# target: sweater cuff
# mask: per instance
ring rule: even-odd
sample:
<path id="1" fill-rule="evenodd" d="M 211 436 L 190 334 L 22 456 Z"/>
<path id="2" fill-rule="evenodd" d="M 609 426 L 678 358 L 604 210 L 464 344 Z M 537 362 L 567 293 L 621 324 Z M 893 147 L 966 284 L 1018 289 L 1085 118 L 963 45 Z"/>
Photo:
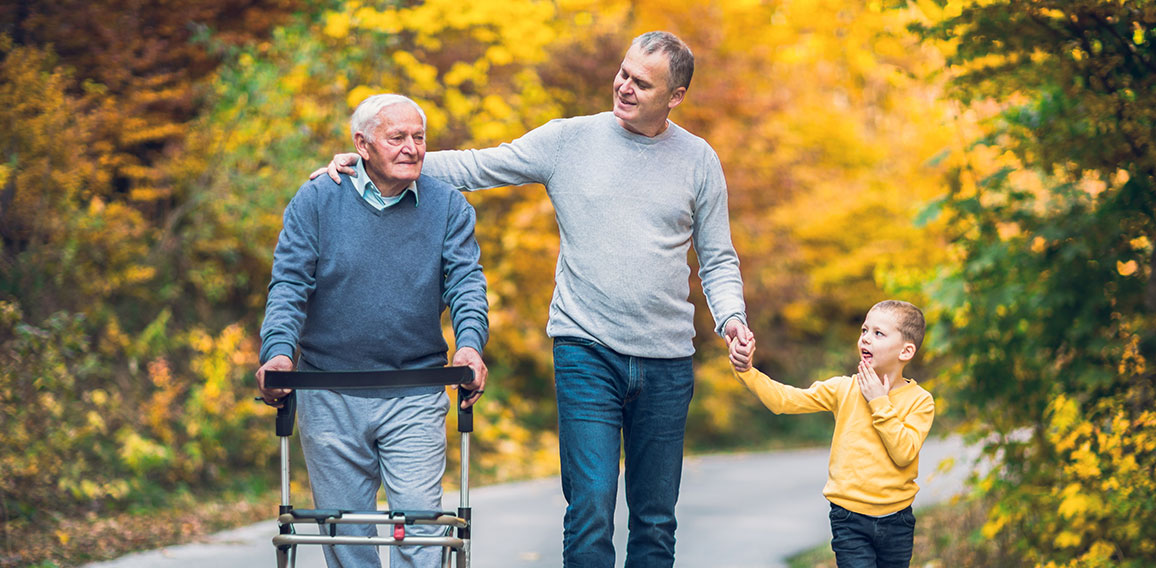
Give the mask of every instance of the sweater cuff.
<path id="1" fill-rule="evenodd" d="M 260 364 L 264 364 L 273 358 L 279 355 L 284 355 L 292 359 L 295 351 L 294 345 L 284 342 L 278 342 L 269 345 L 262 352 L 262 356 L 260 360 Z"/>
<path id="2" fill-rule="evenodd" d="M 479 355 L 484 355 L 484 341 L 481 333 L 474 330 L 463 330 L 459 336 L 455 338 L 455 350 L 459 350 L 463 348 L 470 347 L 477 351 Z"/>
<path id="3" fill-rule="evenodd" d="M 721 324 L 716 331 L 720 337 L 725 337 L 725 331 L 731 320 L 736 320 L 744 326 L 748 326 L 746 319 L 745 314 L 741 313 L 735 313 L 725 318 L 721 323 Z"/>
<path id="4" fill-rule="evenodd" d="M 869 406 L 873 415 L 878 415 L 892 406 L 889 396 L 881 396 L 868 401 Z"/>

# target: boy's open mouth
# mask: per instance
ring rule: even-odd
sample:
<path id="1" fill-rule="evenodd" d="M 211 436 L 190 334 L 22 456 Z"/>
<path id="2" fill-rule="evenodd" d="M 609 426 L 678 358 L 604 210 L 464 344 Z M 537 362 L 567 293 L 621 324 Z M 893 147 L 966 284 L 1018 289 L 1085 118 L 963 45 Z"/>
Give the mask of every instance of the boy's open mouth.
<path id="1" fill-rule="evenodd" d="M 861 358 L 866 361 L 870 361 L 872 357 L 872 353 L 866 349 L 862 349 L 861 352 Z"/>

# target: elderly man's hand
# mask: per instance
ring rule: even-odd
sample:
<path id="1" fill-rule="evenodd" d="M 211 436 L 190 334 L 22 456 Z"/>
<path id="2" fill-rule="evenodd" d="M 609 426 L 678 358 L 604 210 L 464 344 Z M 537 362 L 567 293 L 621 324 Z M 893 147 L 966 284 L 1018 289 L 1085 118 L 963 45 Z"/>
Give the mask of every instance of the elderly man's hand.
<path id="1" fill-rule="evenodd" d="M 470 347 L 463 347 L 454 354 L 451 364 L 455 366 L 468 366 L 474 371 L 474 381 L 463 385 L 462 387 L 474 392 L 471 396 L 463 401 L 461 406 L 464 410 L 476 403 L 483 393 L 488 373 L 488 370 L 480 354 L 474 349 Z"/>
<path id="2" fill-rule="evenodd" d="M 292 371 L 294 367 L 292 361 L 289 357 L 282 355 L 278 355 L 269 360 L 256 371 L 256 376 L 261 397 L 266 404 L 280 409 L 283 405 L 284 397 L 290 393 L 292 389 L 265 389 L 265 370 L 284 371 Z"/>
<path id="3" fill-rule="evenodd" d="M 357 170 L 353 166 L 360 157 L 358 153 L 344 153 L 335 155 L 327 167 L 317 169 L 309 175 L 309 179 L 313 179 L 324 173 L 328 173 L 329 177 L 334 180 L 337 184 L 341 183 L 340 173 L 344 173 L 351 176 L 355 174 Z"/>

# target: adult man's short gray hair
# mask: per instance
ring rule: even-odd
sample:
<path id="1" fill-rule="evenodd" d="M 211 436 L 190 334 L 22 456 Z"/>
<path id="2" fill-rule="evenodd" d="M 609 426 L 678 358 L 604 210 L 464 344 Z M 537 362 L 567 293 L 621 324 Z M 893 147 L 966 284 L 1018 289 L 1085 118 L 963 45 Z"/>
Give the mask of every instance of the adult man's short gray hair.
<path id="1" fill-rule="evenodd" d="M 694 69 L 694 57 L 689 47 L 680 39 L 672 33 L 661 31 L 651 31 L 643 34 L 635 38 L 630 45 L 639 47 L 643 54 L 648 55 L 660 50 L 667 56 L 670 71 L 668 84 L 671 90 L 681 87 L 689 88 Z"/>
<path id="2" fill-rule="evenodd" d="M 387 107 L 397 104 L 409 104 L 415 109 L 421 117 L 423 128 L 426 128 L 426 116 L 422 108 L 416 102 L 409 98 L 398 94 L 379 94 L 368 97 L 359 104 L 352 115 L 350 125 L 351 136 L 355 138 L 357 133 L 361 132 L 368 142 L 374 142 L 374 133 L 380 123 L 379 113 Z"/>

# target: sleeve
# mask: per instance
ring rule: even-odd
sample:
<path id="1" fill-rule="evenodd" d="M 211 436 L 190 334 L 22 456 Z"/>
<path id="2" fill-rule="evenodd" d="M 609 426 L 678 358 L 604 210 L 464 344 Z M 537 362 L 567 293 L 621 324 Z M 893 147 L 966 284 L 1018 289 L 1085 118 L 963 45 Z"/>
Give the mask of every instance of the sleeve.
<path id="1" fill-rule="evenodd" d="M 749 390 L 756 395 L 765 406 L 775 414 L 800 414 L 827 411 L 834 412 L 838 399 L 838 378 L 815 382 L 805 390 L 778 382 L 754 368 L 753 368 L 747 371 L 734 371 L 735 376 L 746 385 Z"/>
<path id="2" fill-rule="evenodd" d="M 901 419 L 897 410 L 892 404 L 890 397 L 885 396 L 879 397 L 869 402 L 872 415 L 873 424 L 893 462 L 900 467 L 905 467 L 910 464 L 917 458 L 922 445 L 932 426 L 935 411 L 933 398 L 928 393 L 924 393 L 913 405 L 911 412 Z"/>
<path id="3" fill-rule="evenodd" d="M 313 194 L 303 186 L 289 204 L 284 212 L 282 229 L 275 250 L 264 321 L 260 333 L 262 342 L 259 360 L 262 364 L 277 355 L 293 356 L 305 321 L 307 304 L 316 286 L 316 268 L 319 254 L 318 221 L 315 203 L 308 197 Z"/>
<path id="4" fill-rule="evenodd" d="M 554 120 L 527 133 L 514 141 L 491 148 L 478 150 L 446 150 L 427 153 L 423 167 L 424 174 L 447 183 L 461 191 L 467 191 L 533 183 L 547 184 L 554 169 L 562 134 L 562 121 Z"/>
<path id="5" fill-rule="evenodd" d="M 733 318 L 737 318 L 746 326 L 745 303 L 738 256 L 733 246 L 730 229 L 726 184 L 720 162 L 714 151 L 708 148 L 703 180 L 697 193 L 693 229 L 693 241 L 700 268 L 699 273 L 706 299 L 716 325 L 716 333 L 723 335 L 726 323 Z"/>
<path id="6" fill-rule="evenodd" d="M 476 241 L 474 230 L 476 216 L 473 208 L 459 193 L 453 193 L 450 200 L 450 213 L 447 217 L 446 237 L 443 244 L 442 261 L 445 275 L 443 295 L 443 301 L 449 308 L 457 348 L 472 347 L 481 354 L 488 339 L 488 313 L 487 284 L 480 262 L 480 248 Z"/>

